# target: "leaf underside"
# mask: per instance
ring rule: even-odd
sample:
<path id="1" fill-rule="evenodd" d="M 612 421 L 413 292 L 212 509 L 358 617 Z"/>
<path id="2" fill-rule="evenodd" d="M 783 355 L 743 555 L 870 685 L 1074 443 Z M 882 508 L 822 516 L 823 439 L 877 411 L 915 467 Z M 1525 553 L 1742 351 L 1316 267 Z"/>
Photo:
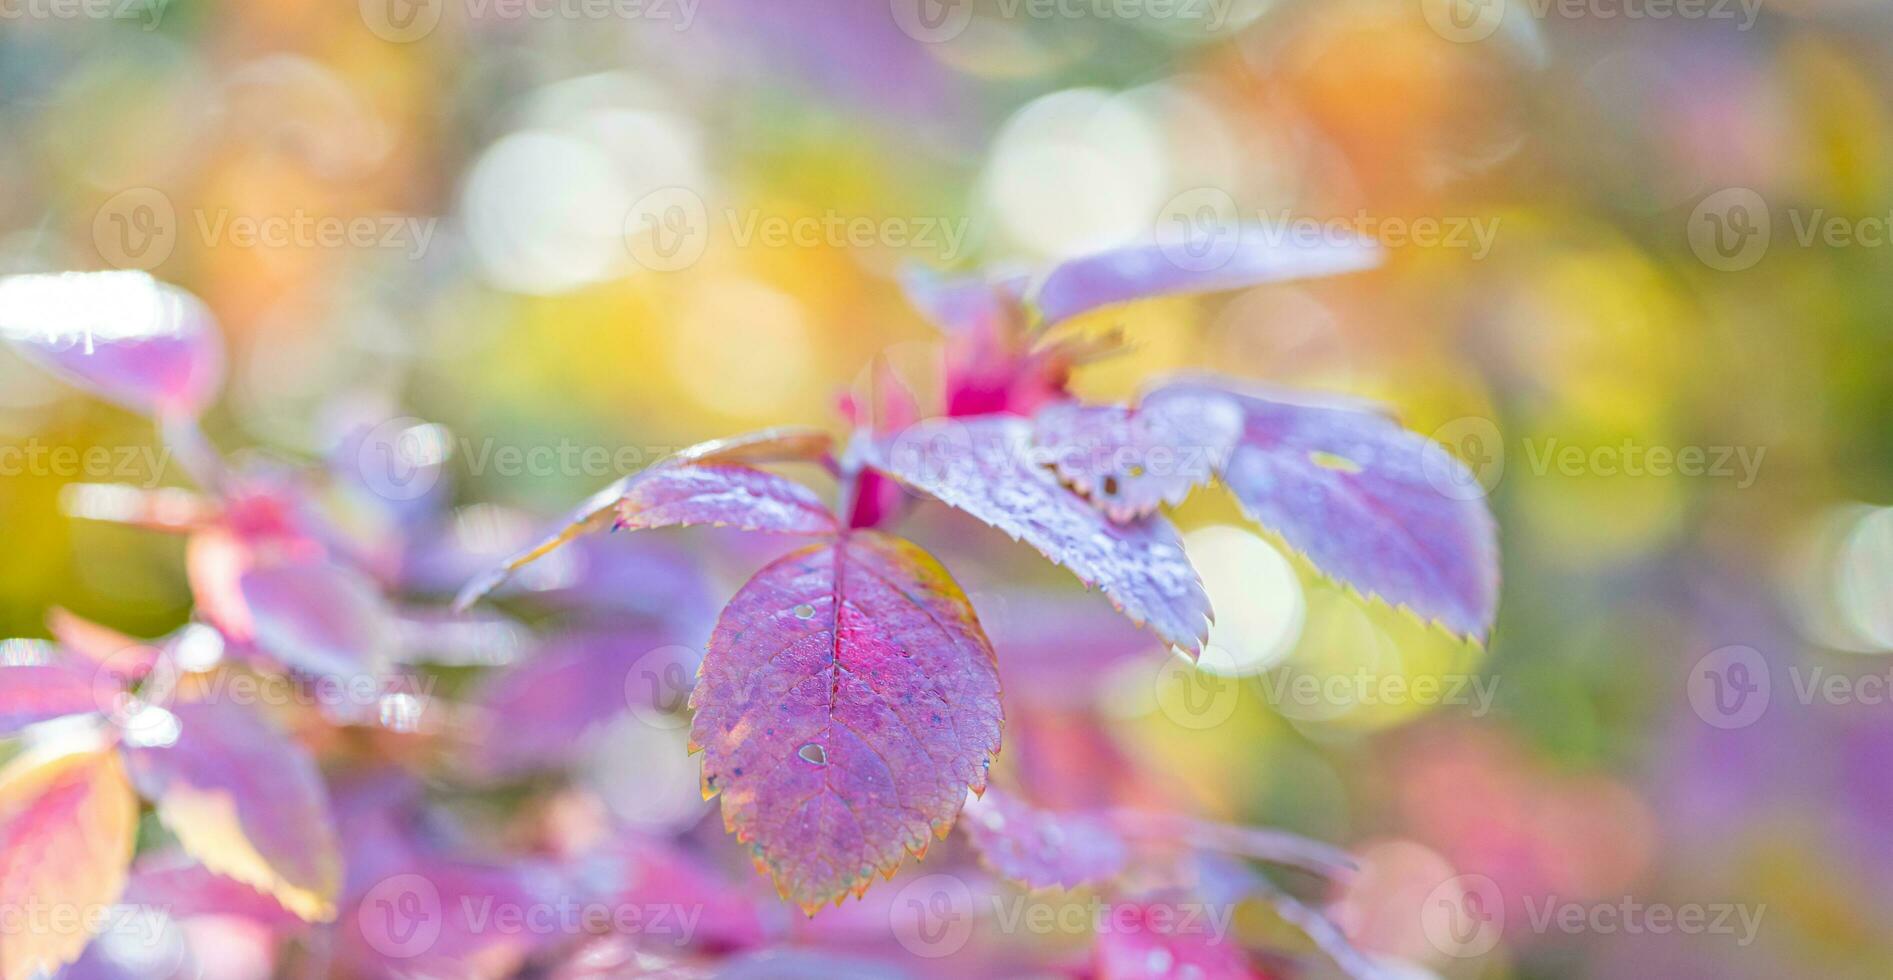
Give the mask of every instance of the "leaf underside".
<path id="1" fill-rule="evenodd" d="M 304 749 L 247 708 L 221 701 L 172 704 L 181 732 L 173 745 L 129 748 L 128 755 L 138 787 L 153 800 L 160 820 L 175 834 L 185 850 L 213 871 L 272 895 L 286 908 L 309 921 L 332 919 L 341 882 L 340 852 L 321 775 Z"/>
<path id="2" fill-rule="evenodd" d="M 781 427 L 698 444 L 649 469 L 620 479 L 594 494 L 570 514 L 558 530 L 500 562 L 497 566 L 468 582 L 456 598 L 454 608 L 462 611 L 504 583 L 514 572 L 580 536 L 603 530 L 622 518 L 620 503 L 641 493 L 651 494 L 650 503 L 664 500 L 679 513 L 695 519 L 662 523 L 654 516 L 632 526 L 645 527 L 665 526 L 669 523 L 718 523 L 703 513 L 695 513 L 679 502 L 688 497 L 673 470 L 686 467 L 733 468 L 746 474 L 758 472 L 734 464 L 820 460 L 831 448 L 830 436 L 819 430 L 801 427 Z M 791 481 L 765 473 L 745 478 L 748 494 L 764 494 L 784 507 L 808 492 Z M 795 518 L 784 528 L 767 521 L 779 511 L 749 511 L 745 523 L 722 521 L 744 529 L 802 534 L 809 519 L 804 507 L 786 507 Z M 640 483 L 655 480 L 658 486 L 639 491 Z M 700 483 L 697 487 L 699 498 L 709 489 Z"/>
<path id="3" fill-rule="evenodd" d="M 0 280 L 0 337 L 53 371 L 100 396 L 139 412 L 196 414 L 217 394 L 225 371 L 222 341 L 209 310 L 193 295 L 140 271 L 100 272 L 10 276 Z"/>
<path id="4" fill-rule="evenodd" d="M 967 598 L 937 561 L 910 542 L 863 530 L 783 556 L 747 582 L 723 612 L 709 645 L 693 696 L 692 744 L 702 750 L 705 796 L 721 793 L 725 825 L 750 847 L 758 867 L 772 876 L 780 893 L 808 911 L 866 889 L 875 873 L 891 874 L 908 853 L 923 855 L 933 834 L 946 835 L 969 790 L 984 791 L 987 767 L 1000 746 L 1002 711 L 995 658 Z"/>
<path id="5" fill-rule="evenodd" d="M 1110 882 L 1125 871 L 1132 853 L 1128 843 L 1104 815 L 1087 812 L 1055 812 L 1037 808 L 995 789 L 968 807 L 961 826 L 985 863 L 999 875 L 1033 889 L 1053 887 L 1073 888 Z"/>
<path id="6" fill-rule="evenodd" d="M 1014 416 L 997 415 L 960 419 L 935 419 L 922 422 L 873 447 L 869 463 L 905 484 L 1035 547 L 1050 560 L 1069 569 L 1089 586 L 1097 586 L 1127 617 L 1150 628 L 1166 641 L 1195 654 L 1205 640 L 1211 608 L 1199 577 L 1185 556 L 1179 536 L 1167 518 L 1157 514 L 1122 523 L 1113 522 L 1092 503 L 1064 486 L 1033 449 L 1031 422 Z"/>
<path id="7" fill-rule="evenodd" d="M 1211 483 L 1241 434 L 1242 415 L 1224 398 L 1176 398 L 1165 402 L 1163 411 L 1135 411 L 1119 406 L 1091 406 L 1065 401 L 1045 408 L 1034 419 L 1034 444 L 1052 453 L 1052 464 L 1061 479 L 1120 524 L 1157 512 L 1160 506 L 1181 504 L 1194 488 Z"/>
<path id="8" fill-rule="evenodd" d="M 1439 445 L 1375 411 L 1247 394 L 1195 382 L 1179 382 L 1155 389 L 1144 396 L 1139 411 L 1169 414 L 1181 404 L 1199 404 L 1205 399 L 1223 399 L 1240 411 L 1243 429 L 1220 474 L 1246 515 L 1308 557 L 1321 572 L 1367 595 L 1410 610 L 1461 635 L 1482 639 L 1496 614 L 1498 583 L 1496 527 L 1483 500 L 1448 491 L 1474 483 L 1470 473 Z"/>

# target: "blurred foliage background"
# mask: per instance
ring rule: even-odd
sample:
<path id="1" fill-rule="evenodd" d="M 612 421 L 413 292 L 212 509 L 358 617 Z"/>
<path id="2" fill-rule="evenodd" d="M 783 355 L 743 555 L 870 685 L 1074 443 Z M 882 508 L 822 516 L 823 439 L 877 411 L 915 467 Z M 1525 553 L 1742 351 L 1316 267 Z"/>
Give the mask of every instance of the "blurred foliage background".
<path id="1" fill-rule="evenodd" d="M 1181 195 L 1212 188 L 1264 223 L 1342 225 L 1389 239 L 1389 263 L 1372 273 L 1108 311 L 1079 329 L 1124 328 L 1134 349 L 1081 371 L 1084 394 L 1121 397 L 1159 373 L 1199 369 L 1378 398 L 1473 462 L 1500 522 L 1505 594 L 1494 640 L 1479 651 L 1326 583 L 1249 531 L 1220 494 L 1201 494 L 1178 514 L 1224 618 L 1206 674 L 1175 667 L 1154 651 L 1113 680 L 1106 704 L 1134 757 L 1174 778 L 1181 807 L 1348 843 L 1366 870 L 1334 910 L 1360 943 L 1444 976 L 1883 977 L 1893 970 L 1893 533 L 1893 195 L 1893 10 L 1865 0 L 1765 0 L 1649 17 L 1661 5 L 1230 0 L 1194 4 L 932 5 L 784 0 L 674 0 L 606 9 L 576 3 L 154 0 L 107 17 L 59 16 L 22 2 L 0 34 L 0 268 L 147 268 L 204 296 L 231 335 L 232 383 L 206 426 L 217 443 L 310 460 L 353 427 L 411 413 L 454 432 L 458 500 L 559 510 L 617 473 L 506 463 L 498 447 L 603 447 L 647 462 L 668 448 L 767 424 L 841 425 L 834 405 L 881 352 L 897 367 L 928 356 L 936 339 L 893 281 L 903 263 L 1027 268 L 1147 234 Z M 147 425 L 0 352 L 0 447 L 16 448 L 0 484 L 0 631 L 38 637 L 55 603 L 139 636 L 170 630 L 190 614 L 178 540 L 66 517 L 60 488 L 75 481 L 176 482 L 168 471 L 60 467 L 52 449 L 156 447 Z M 1764 908 L 1754 938 L 1617 928 L 1513 930 L 1494 956 L 1443 956 L 1403 908 L 1452 872 L 1491 876 L 1508 898 Z M 1021 548 L 920 521 L 914 533 L 961 574 L 989 619 L 1030 562 Z M 1709 686 L 1728 646 L 1753 648 L 1773 683 L 1759 717 L 1728 724 Z M 680 187 L 703 205 L 687 262 L 653 262 L 641 203 Z M 1287 678 L 1438 678 L 1443 695 L 1296 700 Z M 354 244 L 319 241 L 321 223 L 373 230 Z M 246 243 L 245 219 L 289 239 Z"/>

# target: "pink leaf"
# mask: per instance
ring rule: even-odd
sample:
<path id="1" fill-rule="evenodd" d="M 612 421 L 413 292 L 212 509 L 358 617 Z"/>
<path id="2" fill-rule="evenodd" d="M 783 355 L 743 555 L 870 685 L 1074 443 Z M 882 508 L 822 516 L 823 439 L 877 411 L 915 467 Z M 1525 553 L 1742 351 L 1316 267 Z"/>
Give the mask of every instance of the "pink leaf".
<path id="1" fill-rule="evenodd" d="M 556 911 L 560 902 L 571 903 L 569 887 L 546 867 L 484 863 L 434 856 L 419 856 L 407 860 L 366 881 L 338 930 L 346 976 L 408 976 L 417 977 L 512 976 L 533 951 L 580 935 L 575 924 L 567 927 L 561 919 L 525 919 L 536 910 Z"/>
<path id="2" fill-rule="evenodd" d="M 1100 597 L 1011 587 L 1002 592 L 980 593 L 977 602 L 982 621 L 995 648 L 1006 652 L 1000 668 L 1009 703 L 1050 710 L 1085 709 L 1095 703 L 1113 681 L 1115 669 L 1143 657 L 1149 663 L 1168 654 L 1157 639 L 1109 610 Z"/>
<path id="3" fill-rule="evenodd" d="M 1224 398 L 1175 398 L 1164 401 L 1159 408 L 1136 411 L 1117 406 L 1087 406 L 1067 401 L 1046 407 L 1034 419 L 1034 444 L 1051 452 L 1053 468 L 1063 480 L 1121 524 L 1152 513 L 1165 504 L 1180 504 L 1195 487 L 1211 482 L 1242 432 L 1242 415 Z"/>
<path id="4" fill-rule="evenodd" d="M 810 912 L 826 902 L 865 891 L 875 873 L 892 873 L 907 853 L 924 854 L 931 833 L 945 835 L 970 789 L 983 790 L 990 761 L 999 748 L 1002 722 L 995 657 L 964 594 L 937 561 L 909 542 L 865 530 L 793 553 L 768 566 L 747 582 L 723 612 L 708 648 L 694 695 L 693 743 L 703 751 L 705 794 L 721 792 L 725 822 L 775 880 L 779 891 Z"/>
<path id="5" fill-rule="evenodd" d="M 587 499 L 554 533 L 501 562 L 498 566 L 468 582 L 456 598 L 455 609 L 465 609 L 503 583 L 514 572 L 580 536 L 607 528 L 618 516 L 620 502 L 635 492 L 640 481 L 659 480 L 656 500 L 677 496 L 689 483 L 673 479 L 668 470 L 678 467 L 821 459 L 829 452 L 831 441 L 825 432 L 799 427 L 784 427 L 698 444 L 645 471 L 620 479 Z M 761 492 L 761 487 L 773 480 L 767 497 L 773 504 L 762 513 L 749 519 L 754 523 L 736 525 L 754 530 L 805 533 L 810 518 L 803 508 L 786 505 L 808 492 L 790 481 L 765 474 L 750 481 L 750 492 Z M 786 525 L 771 524 L 771 520 L 789 520 Z M 725 524 L 733 514 L 723 511 Z M 708 523 L 697 519 L 687 523 Z"/>
<path id="6" fill-rule="evenodd" d="M 1090 585 L 1098 586 L 1117 608 L 1137 623 L 1146 624 L 1166 641 L 1195 652 L 1207 636 L 1209 601 L 1198 576 L 1187 560 L 1174 527 L 1159 514 L 1118 524 L 1061 484 L 1031 443 L 1031 423 L 1013 416 L 988 416 L 961 420 L 934 419 L 914 425 L 895 440 L 878 442 L 870 449 L 870 465 L 1034 547 Z"/>
<path id="7" fill-rule="evenodd" d="M 1498 586 L 1496 528 L 1483 500 L 1449 490 L 1476 485 L 1469 472 L 1438 445 L 1377 413 L 1236 392 L 1202 383 L 1178 382 L 1156 389 L 1144 397 L 1140 411 L 1169 413 L 1176 402 L 1200 403 L 1205 398 L 1226 398 L 1243 416 L 1243 432 L 1221 475 L 1247 515 L 1307 555 L 1320 570 L 1348 585 L 1439 622 L 1463 636 L 1484 637 L 1496 613 Z"/>
<path id="8" fill-rule="evenodd" d="M 287 933 L 300 930 L 304 923 L 272 898 L 244 883 L 218 874 L 182 854 L 171 852 L 139 857 L 124 893 L 123 902 L 162 910 L 169 917 L 214 916 L 243 919 L 278 933 Z"/>
<path id="9" fill-rule="evenodd" d="M 325 787 L 309 753 L 248 709 L 225 701 L 171 704 L 180 732 L 172 745 L 128 746 L 127 755 L 140 791 L 154 801 L 160 819 L 178 838 L 184 849 L 213 871 L 272 895 L 286 908 L 311 921 L 331 919 L 341 880 L 341 862 Z"/>
<path id="10" fill-rule="evenodd" d="M 1035 807 L 1003 791 L 989 790 L 981 800 L 968 806 L 962 826 L 988 866 L 1000 875 L 1034 888 L 1056 885 L 1068 888 L 1109 883 L 1131 867 L 1133 860 L 1175 864 L 1195 850 L 1214 851 L 1294 867 L 1329 876 L 1343 874 L 1354 866 L 1344 852 L 1328 845 L 1278 830 L 1213 823 L 1170 812 L 1123 809 L 1101 810 L 1051 810 Z"/>
<path id="11" fill-rule="evenodd" d="M 687 943 L 713 949 L 745 948 L 761 944 L 767 936 L 762 914 L 765 901 L 774 906 L 773 900 L 749 887 L 732 882 L 701 857 L 665 840 L 628 834 L 613 841 L 599 857 L 611 869 L 608 896 L 613 905 L 651 907 L 666 905 L 701 911 L 693 933 L 688 934 L 675 930 L 668 933 L 650 932 L 645 939 L 646 947 L 681 946 Z"/>
<path id="12" fill-rule="evenodd" d="M 1199 908 L 1181 908 L 1161 902 L 1116 905 L 1108 908 L 1109 928 L 1100 931 L 1094 953 L 1094 970 L 1099 980 L 1159 980 L 1177 977 L 1262 978 L 1235 937 L 1220 933 Z"/>
<path id="13" fill-rule="evenodd" d="M 48 629 L 64 650 L 77 655 L 93 668 L 106 667 L 116 673 L 122 684 L 127 685 L 149 674 L 162 652 L 156 642 L 140 640 L 80 617 L 62 608 L 54 607 L 47 612 Z"/>
<path id="14" fill-rule="evenodd" d="M 635 529 L 703 525 L 810 535 L 832 533 L 839 529 L 835 517 L 814 493 L 805 486 L 761 470 L 735 465 L 694 465 L 658 467 L 627 483 L 617 503 L 617 527 Z"/>
<path id="15" fill-rule="evenodd" d="M 35 908 L 50 913 L 44 921 L 23 920 L 0 935 L 0 979 L 15 980 L 54 974 L 78 957 L 103 917 L 83 914 L 84 910 L 108 908 L 117 902 L 125 884 L 136 832 L 137 803 L 117 753 L 107 746 L 62 754 L 49 747 L 16 754 L 0 771 L 0 907 L 16 915 Z M 59 915 L 60 909 L 82 914 Z"/>
<path id="16" fill-rule="evenodd" d="M 94 713 L 111 708 L 118 685 L 109 678 L 99 680 L 93 671 L 52 659 L 50 645 L 18 640 L 0 641 L 0 736 L 10 735 L 29 725 L 77 714 Z M 100 683 L 109 685 L 101 690 Z"/>
<path id="17" fill-rule="evenodd" d="M 1232 290 L 1268 283 L 1353 272 L 1375 267 L 1381 260 L 1376 242 L 1361 239 L 1310 247 L 1297 243 L 1271 240 L 1258 229 L 1228 227 L 1223 241 L 1181 242 L 1131 246 L 1077 258 L 1054 268 L 1032 298 L 1045 326 L 1108 306 L 1166 295 Z"/>
<path id="18" fill-rule="evenodd" d="M 11 276 L 0 280 L 0 337 L 57 373 L 99 395 L 134 410 L 152 414 L 197 414 L 214 398 L 222 381 L 224 362 L 223 346 L 210 312 L 190 293 L 138 271 Z"/>
<path id="19" fill-rule="evenodd" d="M 559 766 L 574 760 L 583 740 L 609 721 L 627 714 L 635 707 L 680 707 L 689 690 L 697 659 L 688 648 L 667 644 L 658 635 L 632 630 L 569 633 L 549 641 L 537 655 L 491 677 L 482 686 L 474 701 L 482 710 L 480 735 L 472 741 L 483 770 L 507 776 L 541 766 Z"/>
<path id="20" fill-rule="evenodd" d="M 1096 813 L 1047 811 L 1032 807 L 1005 793 L 990 789 L 981 800 L 968 805 L 961 825 L 986 864 L 997 874 L 1035 889 L 1055 886 L 1065 888 L 1108 883 L 1124 871 L 1132 857 L 1129 845 L 1105 817 Z"/>
<path id="21" fill-rule="evenodd" d="M 332 678 L 357 678 L 376 674 L 392 656 L 398 635 L 398 623 L 371 580 L 353 569 L 318 558 L 271 562 L 254 565 L 242 571 L 239 578 L 242 601 L 248 613 L 254 645 L 285 666 L 305 673 Z"/>

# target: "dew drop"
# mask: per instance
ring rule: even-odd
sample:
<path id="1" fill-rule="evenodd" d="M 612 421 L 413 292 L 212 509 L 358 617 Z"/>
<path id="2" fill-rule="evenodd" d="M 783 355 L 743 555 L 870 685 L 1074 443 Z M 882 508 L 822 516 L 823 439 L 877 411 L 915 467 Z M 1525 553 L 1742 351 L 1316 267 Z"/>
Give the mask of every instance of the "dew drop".
<path id="1" fill-rule="evenodd" d="M 797 755 L 804 760 L 817 766 L 825 766 L 827 762 L 825 747 L 815 743 L 807 743 L 798 748 Z"/>
<path id="2" fill-rule="evenodd" d="M 815 611 L 812 605 L 804 603 L 794 607 L 793 612 L 797 619 L 808 620 L 813 618 Z"/>

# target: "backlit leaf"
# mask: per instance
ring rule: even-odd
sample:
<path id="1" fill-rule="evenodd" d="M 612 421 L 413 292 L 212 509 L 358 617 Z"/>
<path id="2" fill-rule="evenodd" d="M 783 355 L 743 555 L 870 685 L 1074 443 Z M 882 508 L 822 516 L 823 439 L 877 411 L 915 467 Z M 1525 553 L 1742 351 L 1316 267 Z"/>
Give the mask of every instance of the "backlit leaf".
<path id="1" fill-rule="evenodd" d="M 514 572 L 580 536 L 607 528 L 619 517 L 619 505 L 641 481 L 656 479 L 666 488 L 655 500 L 689 485 L 675 480 L 666 471 L 676 467 L 792 461 L 817 461 L 830 451 L 831 441 L 826 433 L 809 428 L 784 427 L 698 444 L 642 472 L 624 477 L 591 496 L 552 534 L 501 562 L 498 566 L 468 582 L 456 598 L 455 609 L 465 609 L 503 583 Z M 804 533 L 810 517 L 801 507 L 784 506 L 807 492 L 790 481 L 763 473 L 761 478 L 749 478 L 751 494 L 768 484 L 771 506 L 744 518 L 745 523 L 734 523 L 732 512 L 723 512 L 723 523 L 752 530 Z M 688 523 L 707 523 L 711 521 L 695 520 Z"/>
<path id="2" fill-rule="evenodd" d="M 1034 443 L 1052 453 L 1052 464 L 1061 479 L 1121 523 L 1155 512 L 1161 505 L 1181 503 L 1195 487 L 1212 482 L 1241 434 L 1242 416 L 1225 398 L 1174 398 L 1164 401 L 1160 408 L 1135 411 L 1119 406 L 1089 406 L 1070 401 L 1046 407 L 1034 419 Z"/>
<path id="3" fill-rule="evenodd" d="M 813 492 L 800 484 L 761 470 L 735 465 L 692 465 L 658 467 L 629 482 L 617 503 L 617 527 L 635 529 L 705 525 L 784 533 L 821 534 L 837 531 L 836 518 Z"/>
<path id="4" fill-rule="evenodd" d="M 1408 608 L 1465 636 L 1484 637 L 1496 612 L 1498 584 L 1496 528 L 1483 500 L 1448 491 L 1477 484 L 1468 471 L 1435 443 L 1378 413 L 1243 393 L 1194 382 L 1180 382 L 1155 389 L 1143 399 L 1141 411 L 1168 412 L 1174 403 L 1224 397 L 1242 413 L 1243 430 L 1221 476 L 1248 516 L 1304 554 L 1326 574 L 1362 592 Z"/>
<path id="5" fill-rule="evenodd" d="M 256 563 L 240 572 L 239 584 L 251 631 L 247 639 L 286 667 L 328 678 L 359 679 L 374 675 L 393 657 L 399 636 L 398 623 L 372 580 L 349 567 L 318 558 Z"/>
<path id="6" fill-rule="evenodd" d="M 958 276 L 936 272 L 923 266 L 913 265 L 901 270 L 900 283 L 908 301 L 936 326 L 949 335 L 971 335 L 984 338 L 997 338 L 1011 328 L 1007 322 L 1016 315 L 1018 298 L 1014 292 L 981 276 Z"/>
<path id="7" fill-rule="evenodd" d="M 0 906 L 20 920 L 0 935 L 0 980 L 17 980 L 54 973 L 77 958 L 103 920 L 102 911 L 117 902 L 125 885 L 135 837 L 137 804 L 117 752 L 96 744 L 87 751 L 58 753 L 50 746 L 21 753 L 0 769 Z M 45 918 L 33 922 L 35 909 Z"/>
<path id="8" fill-rule="evenodd" d="M 1230 227 L 1224 241 L 1203 241 L 1199 250 L 1189 242 L 1135 245 L 1081 257 L 1061 264 L 1046 276 L 1032 300 L 1046 326 L 1107 306 L 1167 295 L 1233 290 L 1268 283 L 1338 274 L 1373 268 L 1381 261 L 1378 244 L 1366 239 L 1333 242 L 1311 247 L 1303 243 L 1274 240 L 1259 229 Z"/>
<path id="9" fill-rule="evenodd" d="M 1109 882 L 1124 871 L 1132 857 L 1129 844 L 1104 815 L 1085 812 L 1056 812 L 1035 808 L 1005 793 L 991 790 L 982 799 L 968 804 L 961 826 L 987 865 L 998 874 L 1031 888 L 1059 887 L 1068 888 Z"/>
<path id="10" fill-rule="evenodd" d="M 1355 867 L 1343 850 L 1284 831 L 1203 821 L 1180 813 L 1126 808 L 1075 810 L 1050 810 L 1037 807 L 1002 791 L 992 790 L 968 807 L 961 826 L 988 866 L 1001 875 L 1032 888 L 1107 884 L 1132 867 L 1134 860 L 1172 868 L 1196 851 L 1208 851 L 1298 868 L 1326 876 L 1337 876 Z"/>
<path id="11" fill-rule="evenodd" d="M 1147 625 L 1163 639 L 1194 653 L 1206 639 L 1210 604 L 1199 577 L 1186 558 L 1174 527 L 1161 514 L 1116 524 L 1084 498 L 1062 485 L 1050 466 L 1050 455 L 1032 446 L 1032 425 L 1012 415 L 922 421 L 894 439 L 877 442 L 870 450 L 869 463 L 911 487 L 1027 543 L 1100 590 L 1133 621 Z"/>
<path id="12" fill-rule="evenodd" d="M 574 761 L 584 739 L 633 708 L 633 697 L 640 706 L 681 700 L 688 692 L 697 660 L 683 660 L 687 648 L 668 644 L 655 634 L 632 628 L 567 633 L 549 640 L 534 656 L 488 677 L 473 700 L 481 710 L 476 736 L 469 741 L 482 770 L 497 775 L 513 774 L 539 767 L 555 767 Z"/>
<path id="13" fill-rule="evenodd" d="M 970 789 L 983 790 L 990 761 L 1000 746 L 1002 714 L 994 655 L 965 596 L 938 562 L 912 543 L 864 530 L 784 556 L 749 580 L 724 611 L 710 642 L 690 704 L 696 709 L 691 741 L 702 750 L 705 794 L 721 793 L 725 822 L 775 880 L 779 891 L 808 911 L 866 889 L 875 873 L 891 873 L 909 852 L 924 855 L 931 833 L 945 835 Z"/>
<path id="14" fill-rule="evenodd" d="M 248 885 L 217 873 L 180 853 L 172 852 L 140 857 L 124 892 L 123 902 L 161 910 L 173 918 L 212 916 L 243 919 L 280 934 L 298 930 L 304 922 L 273 899 Z"/>
<path id="15" fill-rule="evenodd" d="M 128 747 L 127 755 L 140 791 L 154 802 L 161 821 L 176 835 L 184 849 L 213 871 L 272 895 L 286 908 L 313 922 L 332 918 L 341 881 L 341 861 L 325 788 L 309 753 L 248 708 L 233 703 L 205 701 L 170 705 L 181 727 L 173 744 Z"/>
<path id="16" fill-rule="evenodd" d="M 1093 959 L 1093 975 L 1100 980 L 1161 980 L 1176 977 L 1213 977 L 1228 980 L 1261 980 L 1265 976 L 1251 964 L 1238 938 L 1214 921 L 1214 913 L 1233 912 L 1228 906 L 1204 908 L 1198 903 L 1179 905 L 1154 900 L 1153 902 L 1115 905 L 1106 910 L 1111 927 L 1099 931 Z"/>
<path id="17" fill-rule="evenodd" d="M 55 659 L 51 645 L 10 639 L 0 644 L 0 696 L 0 736 L 10 735 L 29 725 L 77 714 L 100 711 L 111 706 L 112 690 L 99 690 L 93 670 Z"/>
<path id="18" fill-rule="evenodd" d="M 214 320 L 202 303 L 190 293 L 138 271 L 11 276 L 0 280 L 0 336 L 42 365 L 101 396 L 139 412 L 196 414 L 215 397 L 224 375 L 224 353 Z"/>
<path id="19" fill-rule="evenodd" d="M 120 666 L 128 672 L 128 680 L 144 676 L 156 662 L 161 652 L 156 643 L 137 639 L 98 623 L 93 622 L 62 608 L 54 607 L 46 615 L 48 629 L 66 652 L 77 655 L 83 662 L 94 666 L 105 664 Z"/>

